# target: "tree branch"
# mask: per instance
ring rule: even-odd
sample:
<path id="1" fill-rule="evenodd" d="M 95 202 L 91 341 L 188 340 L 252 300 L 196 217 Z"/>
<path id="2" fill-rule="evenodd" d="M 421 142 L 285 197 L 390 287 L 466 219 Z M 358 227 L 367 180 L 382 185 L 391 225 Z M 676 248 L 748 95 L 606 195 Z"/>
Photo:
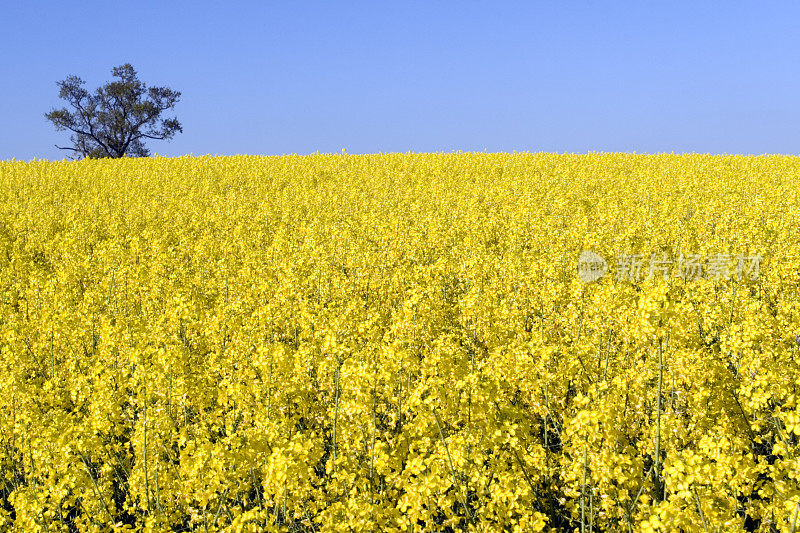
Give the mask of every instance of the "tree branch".
<path id="1" fill-rule="evenodd" d="M 71 150 L 77 152 L 82 152 L 82 150 L 76 149 L 78 148 L 68 147 L 62 147 L 57 145 L 53 145 L 56 147 L 63 150 Z"/>

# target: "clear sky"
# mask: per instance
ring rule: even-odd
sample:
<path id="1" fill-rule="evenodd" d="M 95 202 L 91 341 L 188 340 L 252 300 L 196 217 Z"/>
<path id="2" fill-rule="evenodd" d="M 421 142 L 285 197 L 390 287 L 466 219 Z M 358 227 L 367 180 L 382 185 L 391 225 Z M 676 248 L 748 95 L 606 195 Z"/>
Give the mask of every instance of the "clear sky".
<path id="1" fill-rule="evenodd" d="M 208 2 L 55 2 L 7 0 L 0 10 L 0 159 L 63 158 L 67 153 L 53 147 L 67 142 L 67 133 L 57 133 L 42 115 L 60 103 L 55 82 L 73 73 L 83 77 L 91 89 L 110 79 L 110 68 L 129 61 L 147 84 L 169 86 L 184 93 L 175 111 L 185 130 L 170 142 L 151 142 L 147 145 L 159 155 L 206 154 L 273 154 L 325 152 L 490 151 L 625 152 L 800 153 L 800 2 L 596 1 L 534 2 Z"/>

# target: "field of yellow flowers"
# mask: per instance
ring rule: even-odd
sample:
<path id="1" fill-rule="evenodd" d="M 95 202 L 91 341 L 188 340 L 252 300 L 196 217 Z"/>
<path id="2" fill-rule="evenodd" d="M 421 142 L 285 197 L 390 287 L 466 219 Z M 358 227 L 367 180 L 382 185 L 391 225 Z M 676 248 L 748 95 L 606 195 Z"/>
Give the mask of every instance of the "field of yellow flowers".
<path id="1" fill-rule="evenodd" d="M 429 153 L 425 154 L 197 157 L 0 163 L 0 531 L 508 531 L 800 531 L 800 337 L 800 158 L 780 156 Z M 578 259 L 585 250 L 605 259 L 608 273 L 589 283 L 579 277 Z M 640 257 L 641 276 L 627 268 Z M 691 262 L 695 276 L 681 275 Z"/>

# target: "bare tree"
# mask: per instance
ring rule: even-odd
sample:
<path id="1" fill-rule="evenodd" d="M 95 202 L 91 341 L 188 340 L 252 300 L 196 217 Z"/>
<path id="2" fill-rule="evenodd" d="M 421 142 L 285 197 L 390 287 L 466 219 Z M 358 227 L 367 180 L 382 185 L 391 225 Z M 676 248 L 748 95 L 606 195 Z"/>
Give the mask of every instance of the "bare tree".
<path id="1" fill-rule="evenodd" d="M 139 80 L 135 71 L 129 63 L 112 69 L 112 75 L 118 80 L 107 83 L 91 93 L 84 88 L 85 82 L 77 76 L 70 76 L 57 83 L 60 89 L 59 97 L 67 102 L 73 111 L 64 108 L 52 110 L 44 116 L 54 124 L 58 131 L 71 130 L 70 140 L 73 146 L 55 147 L 74 152 L 76 157 L 115 158 L 126 156 L 147 157 L 150 153 L 144 144 L 145 140 L 169 140 L 178 132 L 182 132 L 182 127 L 176 118 L 161 118 L 162 114 L 178 103 L 181 93 L 166 87 L 148 87 Z"/>

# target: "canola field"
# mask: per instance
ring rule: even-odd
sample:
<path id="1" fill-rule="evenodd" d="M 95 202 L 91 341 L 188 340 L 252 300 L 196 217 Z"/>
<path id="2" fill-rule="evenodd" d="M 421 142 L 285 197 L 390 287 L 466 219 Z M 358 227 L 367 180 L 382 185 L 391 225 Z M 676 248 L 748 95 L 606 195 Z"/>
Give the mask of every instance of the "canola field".
<path id="1" fill-rule="evenodd" d="M 0 531 L 282 531 L 287 532 L 800 531 L 800 396 L 800 158 L 783 156 L 438 153 L 426 154 L 194 157 L 48 162 L 0 161 Z"/>

